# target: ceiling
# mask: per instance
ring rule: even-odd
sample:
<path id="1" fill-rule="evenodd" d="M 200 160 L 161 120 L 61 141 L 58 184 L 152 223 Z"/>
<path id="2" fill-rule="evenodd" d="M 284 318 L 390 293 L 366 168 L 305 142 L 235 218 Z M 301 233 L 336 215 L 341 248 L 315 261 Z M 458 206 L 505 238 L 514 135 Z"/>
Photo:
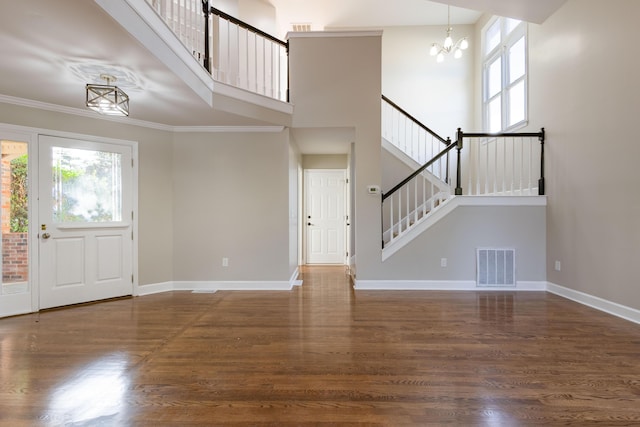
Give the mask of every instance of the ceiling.
<path id="1" fill-rule="evenodd" d="M 11 102 L 54 109 L 58 107 L 83 114 L 96 114 L 85 109 L 85 83 L 99 82 L 99 73 L 107 71 L 121 79 L 119 84 L 131 97 L 131 115 L 125 121 L 162 127 L 227 126 L 264 126 L 270 123 L 213 108 L 191 89 L 188 85 L 119 24 L 96 1 L 80 0 L 57 0 L 40 2 L 14 1 L 2 1 L 0 7 L 0 45 L 4 54 L 0 66 L 0 102 Z M 447 17 L 445 4 L 424 0 L 394 0 L 392 9 L 387 0 L 269 0 L 276 8 L 279 22 L 309 22 L 324 28 L 357 28 L 405 25 L 445 25 Z M 519 13 L 532 8 L 537 16 L 559 6 L 563 0 L 448 0 L 458 6 L 481 4 L 496 9 L 508 7 Z M 479 18 L 480 12 L 453 6 L 450 19 L 456 24 L 473 23 Z"/>

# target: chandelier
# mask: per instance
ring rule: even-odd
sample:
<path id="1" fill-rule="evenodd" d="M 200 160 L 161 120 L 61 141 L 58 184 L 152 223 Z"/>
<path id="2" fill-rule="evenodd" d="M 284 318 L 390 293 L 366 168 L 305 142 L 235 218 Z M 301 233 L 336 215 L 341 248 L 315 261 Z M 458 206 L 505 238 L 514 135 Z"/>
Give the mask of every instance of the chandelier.
<path id="1" fill-rule="evenodd" d="M 100 78 L 106 81 L 106 85 L 94 84 L 86 84 L 86 106 L 91 109 L 101 114 L 119 116 L 129 116 L 129 98 L 127 94 L 116 86 L 110 85 L 117 80 L 114 76 L 106 74 L 101 74 Z"/>
<path id="2" fill-rule="evenodd" d="M 463 38 L 454 43 L 451 34 L 453 29 L 450 24 L 450 7 L 448 4 L 447 8 L 448 12 L 446 36 L 443 44 L 433 43 L 430 50 L 430 56 L 436 56 L 436 59 L 439 63 L 444 61 L 444 55 L 454 52 L 454 58 L 458 59 L 462 57 L 462 51 L 467 49 L 469 45 L 466 37 Z"/>

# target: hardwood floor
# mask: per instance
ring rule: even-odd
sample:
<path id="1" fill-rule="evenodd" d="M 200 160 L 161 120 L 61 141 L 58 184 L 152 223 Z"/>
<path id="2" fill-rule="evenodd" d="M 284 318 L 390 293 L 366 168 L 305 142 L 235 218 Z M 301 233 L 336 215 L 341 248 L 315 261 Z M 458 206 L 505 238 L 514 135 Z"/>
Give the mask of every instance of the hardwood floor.
<path id="1" fill-rule="evenodd" d="M 202 293 L 174 292 L 68 308 L 0 320 L 0 426 L 64 425 L 85 426 L 336 425 L 450 425 L 473 426 L 565 425 L 640 425 L 640 326 L 544 292 L 500 292 L 352 291 L 343 267 L 303 268 L 303 286 L 290 292 L 232 292 Z"/>

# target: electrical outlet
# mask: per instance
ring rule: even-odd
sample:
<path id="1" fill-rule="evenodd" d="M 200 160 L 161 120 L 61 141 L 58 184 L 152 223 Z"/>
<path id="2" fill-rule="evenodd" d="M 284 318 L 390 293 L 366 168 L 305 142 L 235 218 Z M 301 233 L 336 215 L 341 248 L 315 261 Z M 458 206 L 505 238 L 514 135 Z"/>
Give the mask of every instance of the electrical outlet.
<path id="1" fill-rule="evenodd" d="M 561 262 L 557 260 L 555 261 L 555 265 L 554 267 L 556 271 L 561 271 Z"/>
<path id="2" fill-rule="evenodd" d="M 223 257 L 222 260 L 222 266 L 224 267 L 228 267 L 229 265 L 229 258 L 225 257 Z"/>
<path id="3" fill-rule="evenodd" d="M 447 258 L 441 258 L 440 262 L 440 266 L 444 268 L 445 267 L 447 267 Z"/>

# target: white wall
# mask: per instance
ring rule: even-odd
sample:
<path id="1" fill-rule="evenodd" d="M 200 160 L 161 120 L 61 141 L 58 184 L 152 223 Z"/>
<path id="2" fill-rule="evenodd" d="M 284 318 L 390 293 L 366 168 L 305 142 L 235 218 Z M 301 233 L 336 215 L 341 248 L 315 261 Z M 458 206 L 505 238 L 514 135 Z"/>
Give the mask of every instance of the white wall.
<path id="1" fill-rule="evenodd" d="M 275 7 L 266 1 L 258 0 L 238 0 L 238 14 L 234 15 L 245 22 L 273 36 L 277 36 L 276 19 L 276 12 Z"/>
<path id="2" fill-rule="evenodd" d="M 428 55 L 431 44 L 435 42 L 443 43 L 446 33 L 446 26 L 438 26 L 388 27 L 384 29 L 382 41 L 382 93 L 434 131 L 443 137 L 450 137 L 455 141 L 455 132 L 458 126 L 468 131 L 473 127 L 473 115 L 474 109 L 473 98 L 475 83 L 473 78 L 474 66 L 474 46 L 480 43 L 479 39 L 473 35 L 474 26 L 455 26 L 452 34 L 455 40 L 467 36 L 470 46 L 460 59 L 454 59 L 452 54 L 446 57 L 444 63 L 437 63 L 435 57 Z"/>
<path id="3" fill-rule="evenodd" d="M 570 0 L 542 25 L 530 25 L 530 85 L 529 90 L 530 128 L 546 127 L 548 137 L 546 151 L 547 193 L 549 197 L 547 224 L 547 250 L 548 280 L 553 283 L 635 308 L 640 310 L 640 289 L 637 285 L 640 274 L 640 201 L 638 160 L 640 156 L 640 145 L 634 136 L 640 108 L 640 62 L 635 45 L 640 36 L 637 20 L 640 15 L 640 3 L 636 0 L 618 0 L 614 2 L 598 0 Z M 561 271 L 554 271 L 555 260 L 561 261 Z"/>

